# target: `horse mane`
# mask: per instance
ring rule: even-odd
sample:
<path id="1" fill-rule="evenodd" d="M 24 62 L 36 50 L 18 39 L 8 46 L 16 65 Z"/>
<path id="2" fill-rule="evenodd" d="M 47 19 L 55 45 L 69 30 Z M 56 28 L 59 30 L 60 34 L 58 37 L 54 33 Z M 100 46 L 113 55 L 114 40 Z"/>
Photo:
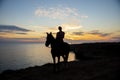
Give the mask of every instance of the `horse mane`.
<path id="1" fill-rule="evenodd" d="M 50 35 L 53 40 L 56 40 L 51 33 Z"/>

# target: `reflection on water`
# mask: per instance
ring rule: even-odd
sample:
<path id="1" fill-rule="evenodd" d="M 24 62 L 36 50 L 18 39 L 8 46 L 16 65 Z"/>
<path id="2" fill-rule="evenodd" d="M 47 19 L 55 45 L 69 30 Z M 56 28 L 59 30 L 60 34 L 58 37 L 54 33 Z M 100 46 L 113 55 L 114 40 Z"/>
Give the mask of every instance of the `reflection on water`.
<path id="1" fill-rule="evenodd" d="M 27 44 L 21 43 L 23 44 L 19 43 L 12 43 L 6 44 L 2 43 L 1 45 L 0 43 L 0 72 L 7 69 L 17 69 L 24 68 L 32 66 L 39 65 L 39 66 L 44 64 L 47 63 L 51 63 L 52 61 L 51 53 L 50 52 L 50 48 L 45 47 L 44 44 L 36 43 L 31 43 Z M 69 61 L 71 61 L 75 60 L 75 55 L 72 53 L 70 53 L 69 56 Z"/>

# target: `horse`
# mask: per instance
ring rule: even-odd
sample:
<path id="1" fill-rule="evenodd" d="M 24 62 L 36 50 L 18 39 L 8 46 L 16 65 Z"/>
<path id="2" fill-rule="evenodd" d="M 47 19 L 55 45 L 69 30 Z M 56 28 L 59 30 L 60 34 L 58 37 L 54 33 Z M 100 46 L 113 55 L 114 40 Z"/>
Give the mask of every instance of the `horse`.
<path id="1" fill-rule="evenodd" d="M 63 61 L 66 67 L 66 63 L 68 62 L 68 58 L 70 49 L 70 45 L 67 43 L 66 42 L 60 43 L 53 37 L 52 33 L 47 33 L 47 35 L 45 45 L 47 48 L 50 44 L 51 48 L 51 53 L 53 60 L 54 70 L 55 72 L 59 70 L 60 56 L 62 56 L 62 57 L 64 61 Z M 56 61 L 56 56 L 58 60 L 58 64 Z M 57 68 L 56 66 L 57 64 Z"/>

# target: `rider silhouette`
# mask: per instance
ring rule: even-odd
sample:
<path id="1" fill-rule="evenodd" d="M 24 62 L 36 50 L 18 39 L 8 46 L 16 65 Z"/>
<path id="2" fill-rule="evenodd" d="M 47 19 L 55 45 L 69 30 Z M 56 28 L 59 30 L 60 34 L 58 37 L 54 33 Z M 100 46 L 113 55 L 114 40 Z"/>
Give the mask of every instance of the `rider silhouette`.
<path id="1" fill-rule="evenodd" d="M 57 31 L 56 39 L 58 43 L 62 44 L 63 43 L 63 39 L 65 34 L 62 30 L 62 27 L 60 26 L 58 27 L 59 31 L 58 33 Z"/>

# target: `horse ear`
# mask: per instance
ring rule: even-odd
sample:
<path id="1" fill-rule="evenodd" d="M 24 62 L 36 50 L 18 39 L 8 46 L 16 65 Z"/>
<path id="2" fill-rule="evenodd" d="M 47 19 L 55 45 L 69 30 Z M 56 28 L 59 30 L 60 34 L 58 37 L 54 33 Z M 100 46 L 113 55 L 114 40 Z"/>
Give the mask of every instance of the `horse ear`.
<path id="1" fill-rule="evenodd" d="M 48 35 L 48 32 L 45 33 Z"/>
<path id="2" fill-rule="evenodd" d="M 52 32 L 49 33 L 52 34 Z"/>

